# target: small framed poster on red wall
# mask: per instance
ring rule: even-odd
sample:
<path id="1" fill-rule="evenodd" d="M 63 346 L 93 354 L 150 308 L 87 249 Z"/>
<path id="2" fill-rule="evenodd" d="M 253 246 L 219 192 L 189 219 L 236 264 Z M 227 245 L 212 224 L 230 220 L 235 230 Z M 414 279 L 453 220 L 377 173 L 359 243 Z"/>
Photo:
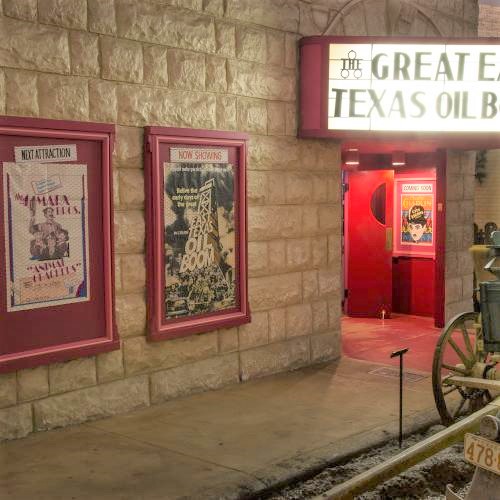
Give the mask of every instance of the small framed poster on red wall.
<path id="1" fill-rule="evenodd" d="M 430 168 L 424 175 L 417 173 L 401 173 L 395 175 L 394 232 L 394 256 L 423 257 L 434 258 L 436 245 L 436 182 L 434 170 Z"/>
<path id="2" fill-rule="evenodd" d="M 0 116 L 0 373 L 119 349 L 119 342 L 113 313 L 112 196 L 111 155 L 114 138 L 114 125 Z"/>
<path id="3" fill-rule="evenodd" d="M 246 157 L 247 135 L 240 133 L 156 127 L 147 127 L 145 138 L 147 233 L 148 319 L 150 340 L 158 340 L 179 337 L 242 324 L 250 321 L 247 291 L 247 242 Z"/>

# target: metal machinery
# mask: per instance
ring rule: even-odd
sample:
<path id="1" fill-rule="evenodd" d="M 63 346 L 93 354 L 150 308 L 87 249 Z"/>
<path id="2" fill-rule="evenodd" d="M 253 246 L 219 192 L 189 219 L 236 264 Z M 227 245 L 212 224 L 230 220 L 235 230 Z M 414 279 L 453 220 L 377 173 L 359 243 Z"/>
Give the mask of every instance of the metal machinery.
<path id="1" fill-rule="evenodd" d="M 494 280 L 480 282 L 477 290 L 479 294 L 478 300 L 479 311 L 461 313 L 450 320 L 439 338 L 433 360 L 432 385 L 437 409 L 444 425 L 449 425 L 465 412 L 473 412 L 490 402 L 495 395 L 500 394 L 500 373 L 495 367 L 500 360 L 500 231 L 494 231 L 492 235 L 492 245 L 487 245 L 490 249 L 490 257 L 483 269 L 495 276 Z M 480 276 L 480 269 L 476 271 L 476 276 Z"/>

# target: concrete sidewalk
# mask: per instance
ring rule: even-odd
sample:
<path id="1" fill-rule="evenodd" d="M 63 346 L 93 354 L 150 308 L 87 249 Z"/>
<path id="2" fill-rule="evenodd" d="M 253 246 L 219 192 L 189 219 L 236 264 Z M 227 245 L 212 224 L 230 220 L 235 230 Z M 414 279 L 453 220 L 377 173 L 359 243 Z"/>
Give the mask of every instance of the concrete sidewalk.
<path id="1" fill-rule="evenodd" d="M 240 498 L 382 441 L 397 433 L 398 379 L 369 373 L 381 365 L 345 358 L 339 362 L 270 377 L 213 392 L 200 394 L 131 413 L 69 428 L 41 433 L 0 445 L 0 499 L 5 500 L 98 500 L 117 499 L 124 500 Z M 405 398 L 406 429 L 437 419 L 428 373 L 423 379 L 405 383 Z"/>

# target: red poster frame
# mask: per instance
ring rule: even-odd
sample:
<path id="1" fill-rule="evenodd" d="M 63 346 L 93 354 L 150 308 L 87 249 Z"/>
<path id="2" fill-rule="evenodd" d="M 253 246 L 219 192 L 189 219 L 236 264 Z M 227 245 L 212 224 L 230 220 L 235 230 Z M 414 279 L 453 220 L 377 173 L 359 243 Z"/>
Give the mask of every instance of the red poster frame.
<path id="1" fill-rule="evenodd" d="M 58 344 L 53 343 L 33 348 L 0 354 L 0 373 L 6 372 L 88 356 L 119 349 L 120 345 L 114 313 L 114 280 L 112 166 L 111 161 L 115 135 L 115 125 L 108 124 L 29 118 L 0 116 L 0 136 L 6 137 L 5 143 L 14 137 L 35 142 L 50 144 L 54 141 L 79 141 L 95 146 L 99 152 L 100 171 L 94 168 L 93 175 L 99 175 L 100 188 L 96 192 L 99 199 L 89 197 L 89 211 L 94 210 L 94 215 L 102 221 L 102 235 L 100 230 L 96 241 L 90 240 L 90 245 L 98 245 L 99 254 L 102 258 L 97 265 L 102 262 L 102 291 L 103 301 L 92 301 L 79 303 L 80 313 L 92 312 L 99 308 L 98 327 L 95 337 L 62 342 Z M 71 336 L 72 312 L 64 305 L 45 308 L 44 320 L 40 331 L 48 331 L 56 324 L 66 326 L 67 336 Z M 0 342 L 3 328 L 9 328 L 9 314 L 22 315 L 32 311 L 5 312 L 2 304 L 0 308 L 0 321 L 4 315 L 4 320 L 0 322 Z M 0 284 L 5 287 L 5 252 L 0 253 Z M 4 158 L 6 148 L 2 149 L 0 143 L 0 175 L 3 170 L 2 161 L 14 161 L 11 152 Z M 3 201 L 0 207 L 0 229 L 4 227 Z M 102 211 L 96 212 L 94 205 L 102 207 Z M 3 200 L 3 189 L 0 196 Z"/>
<path id="2" fill-rule="evenodd" d="M 147 274 L 147 292 L 148 338 L 153 341 L 157 341 L 187 336 L 192 334 L 208 332 L 220 328 L 227 328 L 250 322 L 250 311 L 248 301 L 247 254 L 247 209 L 246 186 L 246 159 L 248 135 L 243 133 L 163 127 L 145 127 L 145 170 Z M 236 208 L 235 219 L 237 227 L 236 244 L 237 266 L 237 306 L 231 309 L 182 318 L 167 319 L 164 314 L 165 292 L 164 224 L 163 210 L 164 196 L 163 161 L 167 158 L 162 150 L 166 146 L 170 155 L 170 148 L 175 146 L 236 148 L 237 166 L 235 180 L 235 200 Z"/>

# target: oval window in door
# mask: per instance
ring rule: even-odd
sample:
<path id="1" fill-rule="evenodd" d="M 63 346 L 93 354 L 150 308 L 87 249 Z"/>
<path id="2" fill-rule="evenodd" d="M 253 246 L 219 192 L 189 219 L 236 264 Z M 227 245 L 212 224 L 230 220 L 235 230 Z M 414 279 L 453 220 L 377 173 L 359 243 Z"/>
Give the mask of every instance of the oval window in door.
<path id="1" fill-rule="evenodd" d="M 386 184 L 384 183 L 378 186 L 373 193 L 371 198 L 370 205 L 371 211 L 376 220 L 385 226 L 386 218 Z"/>

